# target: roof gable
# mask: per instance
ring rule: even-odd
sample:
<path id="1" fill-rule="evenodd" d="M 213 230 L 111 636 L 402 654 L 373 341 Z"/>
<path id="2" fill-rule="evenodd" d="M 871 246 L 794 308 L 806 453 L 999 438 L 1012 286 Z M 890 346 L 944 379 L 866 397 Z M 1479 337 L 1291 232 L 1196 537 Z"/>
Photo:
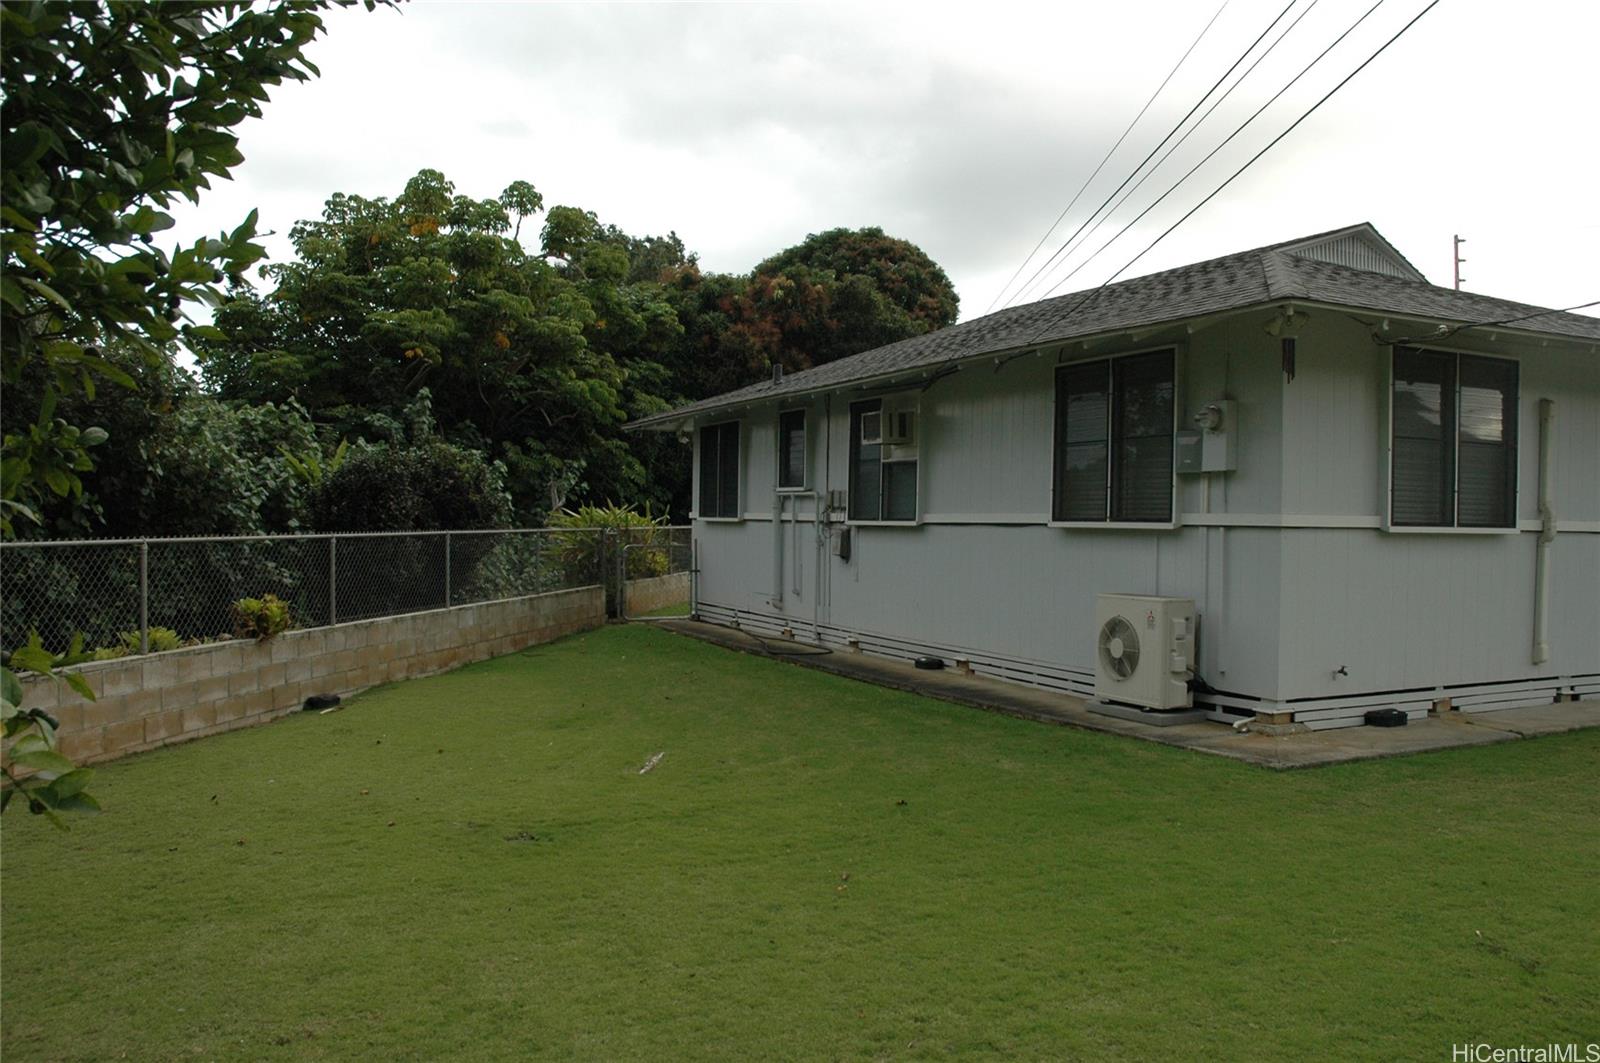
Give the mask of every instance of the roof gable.
<path id="1" fill-rule="evenodd" d="M 1367 222 L 1355 226 L 1277 246 L 1273 249 L 1284 254 L 1425 283 L 1427 278 Z"/>

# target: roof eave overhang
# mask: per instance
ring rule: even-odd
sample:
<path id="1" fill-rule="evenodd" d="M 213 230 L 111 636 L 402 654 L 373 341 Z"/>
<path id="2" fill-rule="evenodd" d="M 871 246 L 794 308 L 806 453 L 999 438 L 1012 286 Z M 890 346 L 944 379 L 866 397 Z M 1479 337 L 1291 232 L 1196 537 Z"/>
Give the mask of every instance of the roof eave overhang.
<path id="1" fill-rule="evenodd" d="M 1453 330 L 1446 339 L 1468 332 L 1476 336 L 1508 334 L 1520 340 L 1537 340 L 1544 346 L 1555 344 L 1581 349 L 1588 348 L 1594 353 L 1600 353 L 1600 337 L 1579 336 L 1525 328 L 1513 324 L 1473 323 L 1450 317 L 1424 315 L 1346 303 L 1335 303 L 1303 298 L 1294 298 L 1290 300 L 1275 300 L 1273 306 L 1292 301 L 1296 307 L 1374 316 L 1380 319 L 1377 324 L 1387 321 L 1408 322 Z M 1413 335 L 1407 336 L 1381 337 L 1381 343 L 1404 341 L 1424 345 L 1430 337 Z M 1374 337 L 1379 340 L 1379 332 L 1393 330 L 1375 330 Z"/>
<path id="2" fill-rule="evenodd" d="M 624 431 L 687 431 L 704 418 L 776 403 L 796 401 L 827 393 L 869 390 L 930 379 L 933 375 L 987 361 L 1000 360 L 1055 346 L 1077 344 L 1089 346 L 1125 336 L 1139 343 L 1181 326 L 1190 334 L 1221 320 L 1235 316 L 1287 306 L 1376 316 L 1380 319 L 1454 328 L 1464 324 L 1459 318 L 1421 315 L 1347 303 L 1328 302 L 1291 294 L 1279 296 L 1204 315 L 1083 334 L 1042 338 L 1018 345 L 993 349 L 943 362 L 765 396 L 755 396 L 698 408 L 680 415 L 669 412 L 624 425 Z M 1584 348 L 1600 354 L 1600 338 L 1574 336 L 1508 325 L 1467 325 L 1474 334 L 1509 334 L 1520 340 Z M 1426 336 L 1396 336 L 1417 343 L 1427 342 Z"/>

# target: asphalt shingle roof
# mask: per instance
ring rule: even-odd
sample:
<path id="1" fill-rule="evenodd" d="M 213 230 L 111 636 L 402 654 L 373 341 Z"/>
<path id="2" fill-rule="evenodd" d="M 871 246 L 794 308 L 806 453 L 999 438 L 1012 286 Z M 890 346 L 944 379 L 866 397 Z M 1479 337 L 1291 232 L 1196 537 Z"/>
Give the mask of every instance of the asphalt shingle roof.
<path id="1" fill-rule="evenodd" d="M 1366 311 L 1460 323 L 1517 321 L 1512 328 L 1555 336 L 1600 340 L 1600 319 L 1538 307 L 1303 257 L 1288 250 L 1346 230 L 1335 230 L 1217 258 L 1084 291 L 1014 307 L 785 376 L 777 383 L 768 380 L 641 419 L 628 427 L 644 428 L 727 407 L 823 390 L 986 355 L 1095 335 L 1166 324 L 1254 305 L 1292 300 L 1333 304 Z"/>

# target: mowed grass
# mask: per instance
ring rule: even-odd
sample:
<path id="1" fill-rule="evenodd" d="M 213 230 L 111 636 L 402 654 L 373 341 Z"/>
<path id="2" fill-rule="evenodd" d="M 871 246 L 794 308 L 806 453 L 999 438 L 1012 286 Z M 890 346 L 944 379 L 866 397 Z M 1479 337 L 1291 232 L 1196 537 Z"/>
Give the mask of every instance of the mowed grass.
<path id="1" fill-rule="evenodd" d="M 96 790 L 108 811 L 62 835 L 13 809 L 4 826 L 4 1056 L 7 1061 L 143 1059 L 1008 1059 L 1297 1058 L 1448 1059 L 1452 1043 L 1534 1044 L 1595 1039 L 1600 1005 L 1600 732 L 1285 774 L 1140 742 L 1024 722 L 860 684 L 636 626 L 615 627 L 359 698 L 336 715 L 310 714 L 105 766 Z"/>

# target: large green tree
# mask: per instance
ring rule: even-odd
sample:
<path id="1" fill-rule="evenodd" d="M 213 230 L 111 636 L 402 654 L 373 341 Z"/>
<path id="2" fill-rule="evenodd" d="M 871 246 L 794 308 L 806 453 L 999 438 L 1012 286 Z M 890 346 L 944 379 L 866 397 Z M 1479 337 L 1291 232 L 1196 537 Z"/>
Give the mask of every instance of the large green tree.
<path id="1" fill-rule="evenodd" d="M 232 231 L 185 246 L 160 247 L 157 234 L 174 224 L 166 210 L 177 200 L 191 200 L 243 160 L 232 128 L 260 112 L 270 86 L 315 75 L 303 49 L 320 33 L 326 0 L 258 5 L 243 3 L 7 2 L 0 8 L 0 141 L 5 155 L 0 177 L 0 235 L 5 259 L 0 288 L 0 381 L 28 405 L 7 399 L 0 479 L 0 532 L 33 526 L 45 501 L 82 499 L 82 473 L 93 467 L 89 448 L 107 442 L 104 430 L 73 424 L 57 414 L 58 399 L 75 391 L 91 398 L 102 384 L 132 386 L 128 375 L 101 355 L 113 342 L 157 360 L 181 337 L 211 334 L 183 320 L 186 301 L 221 302 L 224 276 L 238 273 L 264 254 L 254 240 L 254 213 Z"/>
<path id="2" fill-rule="evenodd" d="M 570 496 L 646 501 L 651 491 L 643 466 L 619 435 L 622 422 L 660 408 L 671 384 L 660 362 L 678 341 L 683 329 L 654 275 L 688 262 L 676 237 L 635 241 L 576 207 L 556 206 L 544 212 L 541 196 L 526 182 L 516 182 L 494 200 L 460 196 L 442 173 L 424 169 L 393 199 L 334 194 L 320 217 L 291 229 L 296 259 L 264 269 L 273 289 L 260 297 L 243 290 L 216 314 L 226 338 L 205 340 L 198 346 L 204 378 L 224 397 L 255 402 L 297 399 L 319 421 L 353 437 L 367 437 L 420 389 L 429 388 L 440 429 L 449 440 L 481 449 L 505 465 L 520 519 L 537 520 Z M 536 251 L 521 242 L 525 223 L 543 214 Z"/>
<path id="3" fill-rule="evenodd" d="M 672 365 L 679 390 L 688 397 L 704 397 L 760 380 L 777 363 L 789 371 L 800 370 L 952 324 L 958 315 L 958 297 L 946 273 L 916 245 L 875 228 L 840 229 L 820 233 L 761 262 L 749 275 L 705 274 L 685 268 L 673 279 L 674 301 L 685 328 L 685 338 Z"/>
<path id="4" fill-rule="evenodd" d="M 100 384 L 133 387 L 134 378 L 101 354 L 109 344 L 159 363 L 179 336 L 207 334 L 182 322 L 185 302 L 221 300 L 221 282 L 261 258 L 253 214 L 230 232 L 184 247 L 160 248 L 154 235 L 174 225 L 166 210 L 177 199 L 191 200 L 242 160 L 232 128 L 260 112 L 269 87 L 316 74 L 302 52 L 323 28 L 318 12 L 328 0 L 272 4 L 228 3 L 29 2 L 9 0 L 0 6 L 0 345 L 0 535 L 44 528 L 43 510 L 50 501 L 88 507 L 81 475 L 92 469 L 91 447 L 108 445 L 109 432 L 62 417 L 62 399 L 93 399 Z M 90 772 L 75 767 L 53 748 L 56 722 L 46 711 L 22 708 L 23 690 L 12 669 L 48 674 L 75 659 L 82 642 L 52 654 L 34 637 L 10 650 L 0 671 L 0 715 L 4 721 L 6 790 L 0 808 L 21 792 L 35 814 L 96 807 L 84 789 Z M 66 680 L 92 698 L 81 675 Z"/>

